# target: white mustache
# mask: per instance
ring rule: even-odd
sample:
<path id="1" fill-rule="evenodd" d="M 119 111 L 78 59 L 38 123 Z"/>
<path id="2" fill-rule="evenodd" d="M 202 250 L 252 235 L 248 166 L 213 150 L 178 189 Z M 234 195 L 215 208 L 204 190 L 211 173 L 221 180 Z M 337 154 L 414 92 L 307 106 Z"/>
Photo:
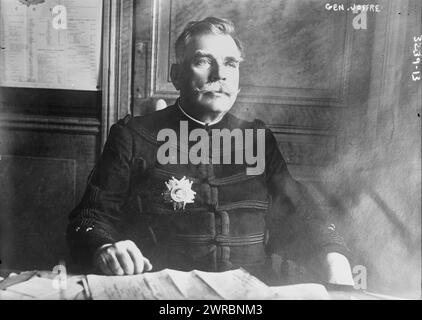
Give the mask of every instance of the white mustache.
<path id="1" fill-rule="evenodd" d="M 231 90 L 224 85 L 219 84 L 215 85 L 216 84 L 213 84 L 206 86 L 202 89 L 198 88 L 194 88 L 194 91 L 198 93 L 202 93 L 209 92 L 213 91 L 214 92 L 224 93 L 228 95 L 230 95 L 234 93 L 233 90 Z M 239 93 L 241 89 L 239 88 L 236 93 Z"/>

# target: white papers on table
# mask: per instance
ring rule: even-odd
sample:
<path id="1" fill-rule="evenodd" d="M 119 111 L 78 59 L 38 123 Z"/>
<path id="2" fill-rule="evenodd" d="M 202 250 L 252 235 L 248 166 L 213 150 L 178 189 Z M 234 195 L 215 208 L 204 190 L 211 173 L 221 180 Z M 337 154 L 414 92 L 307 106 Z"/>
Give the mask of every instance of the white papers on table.
<path id="1" fill-rule="evenodd" d="M 32 299 L 53 300 L 58 300 L 75 299 L 78 294 L 82 293 L 84 287 L 78 283 L 80 279 L 69 277 L 67 280 L 66 289 L 60 290 L 54 284 L 54 279 L 51 279 L 35 276 L 26 281 L 18 283 L 9 287 L 5 290 L 0 290 L 0 300 L 28 300 Z"/>
<path id="2" fill-rule="evenodd" d="M 175 300 L 204 300 L 275 299 L 329 299 L 328 294 L 324 286 L 316 284 L 306 284 L 277 287 L 269 287 L 259 280 L 244 270 L 240 269 L 217 273 L 197 271 L 185 272 L 167 269 L 161 271 L 130 276 L 108 276 L 88 275 L 87 280 L 92 299 L 106 300 L 110 299 L 117 300 L 158 300 L 162 299 Z"/>
<path id="3" fill-rule="evenodd" d="M 183 295 L 178 290 L 164 269 L 162 272 L 146 273 L 141 275 L 125 276 L 106 276 L 88 275 L 87 279 L 91 296 L 93 299 L 100 300 L 106 300 L 110 299 L 121 300 L 137 300 L 178 299 L 182 299 Z"/>

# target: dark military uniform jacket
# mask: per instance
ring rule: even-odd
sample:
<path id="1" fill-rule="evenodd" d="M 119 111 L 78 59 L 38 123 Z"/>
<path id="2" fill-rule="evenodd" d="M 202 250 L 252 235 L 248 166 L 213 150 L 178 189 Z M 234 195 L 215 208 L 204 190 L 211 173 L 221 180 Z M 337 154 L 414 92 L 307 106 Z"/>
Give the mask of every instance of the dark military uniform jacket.
<path id="1" fill-rule="evenodd" d="M 71 213 L 67 236 L 72 256 L 80 265 L 91 266 L 95 250 L 104 244 L 124 240 L 133 240 L 145 256 L 150 259 L 155 269 L 168 268 L 187 270 L 221 271 L 242 267 L 256 274 L 262 271 L 270 254 L 277 253 L 290 259 L 297 260 L 333 251 L 348 255 L 348 250 L 342 239 L 304 187 L 292 178 L 271 131 L 260 121 L 249 122 L 241 120 L 229 113 L 218 123 L 204 128 L 211 134 L 211 129 L 265 129 L 265 171 L 259 175 L 246 175 L 247 164 L 223 164 L 191 164 L 160 164 L 157 160 L 157 150 L 163 142 L 156 141 L 160 129 L 167 128 L 172 129 L 179 135 L 180 121 L 188 121 L 189 130 L 204 127 L 186 117 L 176 105 L 141 117 L 127 118 L 112 126 L 102 154 L 89 179 L 87 189 L 80 204 Z M 166 189 L 166 184 L 172 177 L 179 179 L 185 177 L 193 182 L 192 190 L 196 192 L 194 203 L 188 203 L 184 210 L 174 210 L 173 204 L 165 201 L 163 193 Z M 176 145 L 178 152 L 185 152 L 187 146 Z M 232 145 L 232 152 L 236 150 L 237 145 Z"/>

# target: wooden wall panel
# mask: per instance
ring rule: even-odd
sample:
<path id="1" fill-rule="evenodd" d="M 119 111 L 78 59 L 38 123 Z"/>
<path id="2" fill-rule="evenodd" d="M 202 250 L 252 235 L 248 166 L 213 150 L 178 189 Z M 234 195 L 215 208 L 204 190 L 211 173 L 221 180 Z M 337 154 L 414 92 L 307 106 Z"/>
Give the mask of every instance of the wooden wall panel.
<path id="1" fill-rule="evenodd" d="M 75 160 L 31 157 L 1 156 L 0 163 L 0 198 L 1 248 L 2 268 L 48 269 L 58 263 L 60 258 L 66 258 L 65 232 L 67 221 L 67 214 L 75 202 L 76 184 L 76 172 L 77 168 Z"/>
<path id="2" fill-rule="evenodd" d="M 98 120 L 86 118 L 73 118 L 8 114 L 3 114 L 0 120 L 0 256 L 2 262 L 1 268 L 30 269 L 39 268 L 50 269 L 61 259 L 68 259 L 65 238 L 65 230 L 68 220 L 68 215 L 80 199 L 85 189 L 87 178 L 96 161 L 99 148 L 100 125 Z"/>
<path id="3" fill-rule="evenodd" d="M 155 49 L 156 53 L 153 94 L 162 95 L 170 95 L 176 92 L 169 79 L 169 67 L 174 60 L 174 46 L 177 36 L 181 33 L 187 22 L 210 16 L 226 17 L 233 21 L 238 28 L 239 36 L 243 41 L 247 57 L 241 67 L 241 83 L 242 91 L 239 97 L 240 101 L 273 102 L 277 103 L 289 101 L 302 102 L 316 101 L 341 104 L 344 94 L 345 69 L 350 58 L 346 40 L 346 27 L 347 15 L 334 15 L 324 9 L 320 1 L 312 0 L 298 2 L 273 0 L 269 1 L 241 0 L 228 2 L 224 1 L 195 1 L 191 0 L 179 1 L 156 1 L 156 27 Z"/>
<path id="4" fill-rule="evenodd" d="M 71 159 L 77 162 L 76 187 L 75 196 L 77 201 L 82 195 L 88 175 L 95 163 L 99 150 L 98 146 L 99 132 L 99 122 L 94 120 L 85 122 L 85 127 L 83 121 L 74 119 L 80 124 L 75 123 L 55 125 L 51 118 L 42 117 L 46 123 L 36 124 L 33 117 L 30 122 L 26 117 L 27 123 L 25 123 L 25 117 L 22 117 L 22 121 L 14 122 L 10 119 L 7 121 L 0 121 L 0 132 L 1 136 L 0 145 L 0 155 L 7 155 L 67 159 Z"/>

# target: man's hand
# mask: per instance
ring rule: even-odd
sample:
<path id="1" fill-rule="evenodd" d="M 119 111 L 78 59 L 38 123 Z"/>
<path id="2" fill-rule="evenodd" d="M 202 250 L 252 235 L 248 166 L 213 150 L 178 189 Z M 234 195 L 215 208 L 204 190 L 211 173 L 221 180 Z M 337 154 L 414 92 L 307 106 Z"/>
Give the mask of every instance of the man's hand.
<path id="1" fill-rule="evenodd" d="M 139 274 L 143 272 L 152 270 L 152 266 L 149 260 L 143 256 L 141 252 L 134 242 L 128 240 L 124 241 L 121 241 L 111 244 L 104 245 L 97 250 L 95 257 L 95 264 L 104 274 L 111 275 L 128 275 Z"/>
<path id="2" fill-rule="evenodd" d="M 325 260 L 326 265 L 328 274 L 328 283 L 342 285 L 349 285 L 353 286 L 354 282 L 352 274 L 350 265 L 348 259 L 343 255 L 339 253 L 335 252 L 331 252 L 326 255 Z"/>

